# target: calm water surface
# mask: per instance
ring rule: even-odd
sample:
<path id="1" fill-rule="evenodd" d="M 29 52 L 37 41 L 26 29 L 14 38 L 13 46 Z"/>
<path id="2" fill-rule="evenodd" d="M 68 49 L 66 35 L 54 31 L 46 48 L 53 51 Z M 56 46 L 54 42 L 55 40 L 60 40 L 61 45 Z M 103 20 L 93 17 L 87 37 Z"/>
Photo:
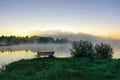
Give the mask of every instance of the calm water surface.
<path id="1" fill-rule="evenodd" d="M 0 47 L 0 66 L 2 65 L 9 64 L 9 63 L 23 59 L 30 59 L 35 58 L 35 56 L 37 53 L 37 51 L 55 51 L 55 52 L 54 56 L 57 57 L 61 58 L 64 57 L 68 57 L 72 56 L 70 54 L 69 48 L 70 50 L 71 45 L 69 44 L 30 44 L 28 45 L 21 45 L 7 46 Z"/>
<path id="2" fill-rule="evenodd" d="M 30 59 L 35 58 L 35 56 L 37 53 L 37 51 L 55 51 L 55 52 L 54 56 L 57 57 L 61 58 L 62 57 L 69 57 L 71 56 L 70 53 L 69 49 L 71 48 L 71 44 L 29 44 L 29 45 L 27 44 L 25 45 L 20 45 L 8 46 L 4 46 L 0 47 L 0 68 L 1 66 L 1 65 L 5 65 L 10 63 L 16 61 L 23 59 Z M 119 48 L 115 47 L 114 46 L 114 51 L 113 58 L 120 58 L 120 46 Z"/>

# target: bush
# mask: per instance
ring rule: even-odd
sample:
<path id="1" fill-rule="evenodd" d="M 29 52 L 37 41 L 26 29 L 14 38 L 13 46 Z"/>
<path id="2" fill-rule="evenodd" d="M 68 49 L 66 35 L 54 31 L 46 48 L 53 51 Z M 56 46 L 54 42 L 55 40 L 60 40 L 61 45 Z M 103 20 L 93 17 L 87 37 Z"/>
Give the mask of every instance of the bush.
<path id="1" fill-rule="evenodd" d="M 103 43 L 99 43 L 101 44 L 96 44 L 95 46 L 96 56 L 102 58 L 111 58 L 113 53 L 113 47 L 112 49 L 111 45 Z"/>
<path id="2" fill-rule="evenodd" d="M 86 57 L 90 56 L 94 53 L 93 48 L 93 47 L 92 43 L 88 41 L 81 40 L 79 41 L 73 41 L 72 44 L 72 49 L 70 49 L 70 52 L 73 57 Z"/>

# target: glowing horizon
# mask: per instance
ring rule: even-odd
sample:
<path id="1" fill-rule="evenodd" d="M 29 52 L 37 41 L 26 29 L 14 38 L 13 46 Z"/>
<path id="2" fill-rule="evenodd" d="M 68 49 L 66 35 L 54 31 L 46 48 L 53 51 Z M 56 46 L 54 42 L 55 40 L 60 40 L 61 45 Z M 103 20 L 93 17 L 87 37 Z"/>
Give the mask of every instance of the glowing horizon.
<path id="1" fill-rule="evenodd" d="M 29 36 L 34 35 L 41 34 L 47 31 L 52 32 L 52 31 L 63 32 L 70 32 L 74 34 L 81 33 L 83 33 L 101 37 L 103 37 L 115 39 L 120 39 L 120 14 L 120 1 L 118 0 L 35 0 L 37 1 L 31 0 L 19 0 L 21 1 L 15 0 L 1 0 L 0 3 L 0 12 L 1 10 L 0 17 L 0 35 L 4 35 L 11 36 L 9 35 L 22 36 Z"/>
<path id="2" fill-rule="evenodd" d="M 35 31 L 23 32 L 22 33 L 18 32 L 14 33 L 16 32 L 9 32 L 7 35 L 7 32 L 4 32 L 4 34 L 0 34 L 0 36 L 4 35 L 5 36 L 19 36 L 23 37 L 27 36 L 31 37 L 32 36 L 38 36 L 51 35 L 59 35 L 60 33 L 63 34 L 67 33 L 66 34 L 68 33 L 69 35 L 69 33 L 75 35 L 80 34 L 84 34 L 94 36 L 105 38 L 114 39 L 116 40 L 120 40 L 120 34 L 118 33 L 109 33 L 105 34 L 103 33 L 97 34 L 99 33 L 95 34 L 88 33 L 86 32 L 87 33 L 83 32 L 75 32 L 77 31 L 73 32 L 69 31 L 55 30 L 51 30 L 53 31 L 48 30 L 44 31 L 46 30 L 41 31 L 37 30 L 33 30 Z"/>

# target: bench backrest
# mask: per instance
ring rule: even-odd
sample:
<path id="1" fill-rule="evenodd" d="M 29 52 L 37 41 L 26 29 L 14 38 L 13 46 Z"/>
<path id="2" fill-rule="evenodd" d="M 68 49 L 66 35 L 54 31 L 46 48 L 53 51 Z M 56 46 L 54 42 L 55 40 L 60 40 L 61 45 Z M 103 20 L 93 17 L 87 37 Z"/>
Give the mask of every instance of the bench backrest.
<path id="1" fill-rule="evenodd" d="M 38 54 L 36 55 L 52 55 L 56 52 L 52 51 L 47 52 L 49 51 L 45 52 L 41 51 L 36 53 Z"/>

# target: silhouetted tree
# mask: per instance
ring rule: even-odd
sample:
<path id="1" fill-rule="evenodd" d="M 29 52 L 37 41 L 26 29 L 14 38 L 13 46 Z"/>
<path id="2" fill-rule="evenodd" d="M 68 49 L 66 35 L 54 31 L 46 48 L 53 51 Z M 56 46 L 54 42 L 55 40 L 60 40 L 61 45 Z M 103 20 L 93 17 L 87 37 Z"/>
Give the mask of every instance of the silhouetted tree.
<path id="1" fill-rule="evenodd" d="M 91 55 L 92 57 L 94 53 L 93 48 L 93 46 L 91 42 L 82 40 L 78 41 L 73 41 L 72 44 L 72 49 L 70 49 L 71 55 L 74 57 L 90 57 L 91 59 Z"/>
<path id="2" fill-rule="evenodd" d="M 97 44 L 95 45 L 96 57 L 103 58 L 111 58 L 113 53 L 113 47 L 112 49 L 111 45 L 103 43 L 99 43 L 101 44 Z"/>

